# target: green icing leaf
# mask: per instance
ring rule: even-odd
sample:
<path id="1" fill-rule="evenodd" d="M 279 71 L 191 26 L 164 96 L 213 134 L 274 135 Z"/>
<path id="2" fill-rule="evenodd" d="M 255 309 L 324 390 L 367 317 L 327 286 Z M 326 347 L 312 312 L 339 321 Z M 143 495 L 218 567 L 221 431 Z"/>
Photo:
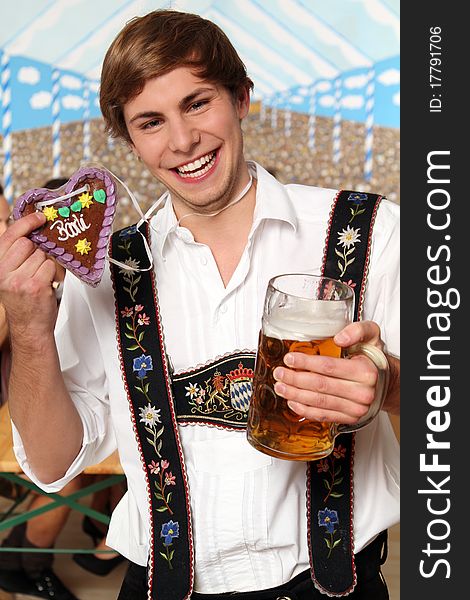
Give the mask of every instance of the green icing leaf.
<path id="1" fill-rule="evenodd" d="M 80 212 L 82 209 L 82 205 L 79 199 L 78 201 L 74 202 L 70 207 L 73 212 Z"/>
<path id="2" fill-rule="evenodd" d="M 93 196 L 96 202 L 98 202 L 104 204 L 106 199 L 106 193 L 104 189 L 98 189 L 93 192 Z"/>
<path id="3" fill-rule="evenodd" d="M 69 217 L 70 213 L 70 208 L 68 207 L 61 207 L 58 209 L 58 213 L 64 218 Z"/>

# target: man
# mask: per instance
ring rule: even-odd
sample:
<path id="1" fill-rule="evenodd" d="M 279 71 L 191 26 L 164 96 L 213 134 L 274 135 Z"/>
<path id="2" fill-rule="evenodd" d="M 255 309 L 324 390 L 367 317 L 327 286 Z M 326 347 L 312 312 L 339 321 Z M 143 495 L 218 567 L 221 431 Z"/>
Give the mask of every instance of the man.
<path id="1" fill-rule="evenodd" d="M 116 304 L 108 276 L 93 290 L 68 276 L 54 340 L 53 268 L 47 258 L 23 236 L 44 223 L 42 215 L 25 216 L 0 241 L 0 293 L 9 315 L 15 352 L 10 393 L 18 456 L 26 472 L 48 490 L 57 490 L 86 465 L 101 460 L 114 449 L 113 427 L 130 489 L 115 511 L 107 542 L 132 561 L 119 598 L 145 599 L 150 585 L 153 598 L 218 598 L 220 594 L 239 592 L 233 598 L 324 598 L 309 573 L 308 523 L 305 511 L 305 464 L 273 459 L 250 448 L 243 429 L 210 419 L 210 411 L 217 399 L 220 414 L 225 415 L 227 377 L 236 377 L 236 369 L 225 375 L 218 368 L 228 355 L 245 360 L 256 348 L 264 295 L 268 280 L 277 273 L 321 270 L 324 240 L 335 191 L 280 184 L 259 165 L 245 162 L 241 124 L 248 113 L 251 81 L 229 40 L 214 24 L 195 15 L 160 10 L 129 22 L 113 43 L 104 62 L 101 86 L 101 108 L 109 130 L 127 141 L 131 149 L 169 190 L 148 228 L 156 290 L 150 289 L 142 257 L 133 251 L 140 236 L 133 227 L 116 236 L 113 246 L 127 268 L 113 268 Z M 398 360 L 387 354 L 393 375 L 382 413 L 356 436 L 354 479 L 354 546 L 358 584 L 350 598 L 387 598 L 375 544 L 378 534 L 398 520 L 397 447 L 386 411 L 398 413 Z M 276 391 L 287 399 L 292 409 L 308 419 L 352 423 L 364 415 L 373 398 L 377 371 L 364 356 L 350 361 L 292 353 L 286 357 L 286 368 L 276 371 Z M 372 243 L 364 321 L 347 326 L 335 339 L 344 348 L 362 340 L 397 355 L 398 207 L 383 200 L 378 210 Z M 200 406 L 207 407 L 208 422 L 191 418 L 202 414 Z M 118 350 L 115 343 L 115 313 L 119 321 Z M 181 406 L 185 403 L 189 413 L 182 420 Z"/>

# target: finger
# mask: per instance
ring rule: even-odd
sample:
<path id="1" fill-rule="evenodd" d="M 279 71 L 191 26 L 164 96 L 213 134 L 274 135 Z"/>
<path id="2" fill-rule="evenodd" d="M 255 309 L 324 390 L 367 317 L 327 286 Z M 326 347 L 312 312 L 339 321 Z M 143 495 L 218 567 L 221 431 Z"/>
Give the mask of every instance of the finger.
<path id="1" fill-rule="evenodd" d="M 55 265 L 53 260 L 46 258 L 43 252 L 38 250 L 31 259 L 13 274 L 9 283 L 9 289 L 17 295 L 16 298 L 24 298 L 30 301 L 40 302 L 42 299 L 55 296 L 52 284 L 55 271 Z"/>
<path id="2" fill-rule="evenodd" d="M 359 343 L 370 343 L 379 347 L 382 347 L 380 327 L 374 321 L 361 321 L 359 322 L 355 322 L 348 325 L 334 336 L 334 341 L 341 347 L 347 347 Z"/>
<path id="3" fill-rule="evenodd" d="M 52 259 L 45 257 L 45 259 L 42 263 L 38 268 L 35 275 L 34 274 L 34 279 L 42 282 L 46 285 L 52 287 L 56 272 L 56 264 Z"/>
<path id="4" fill-rule="evenodd" d="M 291 408 L 298 414 L 312 420 L 326 421 L 331 422 L 345 422 L 352 423 L 356 421 L 367 413 L 369 408 L 367 405 L 359 404 L 341 397 L 331 396 L 303 389 L 299 389 L 282 383 L 276 383 L 274 387 L 275 393 L 290 402 L 295 402 L 295 407 Z M 337 421 L 338 417 L 342 420 Z"/>
<path id="5" fill-rule="evenodd" d="M 377 370 L 373 363 L 366 357 L 357 355 L 351 359 L 329 357 L 316 355 L 314 356 L 299 352 L 289 352 L 284 356 L 284 361 L 290 368 L 299 371 L 311 371 L 325 376 L 355 382 L 374 387 L 377 380 Z"/>
<path id="6" fill-rule="evenodd" d="M 34 212 L 14 222 L 0 237 L 0 260 L 11 245 L 17 240 L 22 237 L 28 236 L 33 231 L 46 223 L 46 216 L 41 212 Z"/>
<path id="7" fill-rule="evenodd" d="M 21 237 L 14 241 L 8 250 L 0 260 L 1 268 L 1 275 L 4 277 L 20 268 L 37 250 L 37 246 L 27 237 Z"/>
<path id="8" fill-rule="evenodd" d="M 295 371 L 279 367 L 273 373 L 274 377 L 280 384 L 284 384 L 302 390 L 306 390 L 317 393 L 321 397 L 335 396 L 367 406 L 371 404 L 375 395 L 375 386 L 369 386 L 358 382 L 329 377 L 315 372 L 307 371 Z"/>
<path id="9" fill-rule="evenodd" d="M 13 276 L 15 280 L 16 279 L 25 281 L 32 278 L 37 276 L 38 271 L 45 262 L 49 260 L 46 255 L 43 251 L 36 247 L 34 251 L 27 260 L 22 263 L 16 270 Z M 48 281 L 49 285 L 52 280 L 52 276 Z"/>
<path id="10" fill-rule="evenodd" d="M 322 398 L 314 393 L 286 386 L 282 397 L 286 399 L 288 406 L 298 415 L 313 421 L 353 424 L 368 413 L 368 407 L 348 401 L 344 399 L 335 397 Z"/>

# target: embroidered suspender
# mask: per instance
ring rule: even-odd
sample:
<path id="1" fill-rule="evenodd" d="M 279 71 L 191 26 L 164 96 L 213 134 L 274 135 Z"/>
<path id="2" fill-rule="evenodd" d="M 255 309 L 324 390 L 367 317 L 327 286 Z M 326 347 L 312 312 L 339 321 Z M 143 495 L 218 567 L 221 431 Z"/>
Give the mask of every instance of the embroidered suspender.
<path id="1" fill-rule="evenodd" d="M 123 378 L 128 397 L 133 425 L 146 478 L 150 510 L 149 600 L 185 600 L 190 597 L 193 585 L 193 547 L 188 486 L 177 423 L 205 423 L 231 429 L 243 429 L 246 425 L 246 413 L 251 392 L 255 355 L 250 352 L 241 352 L 224 357 L 215 363 L 176 375 L 170 380 L 159 311 L 154 272 L 127 271 L 111 264 L 116 303 L 116 322 Z M 330 596 L 341 596 L 351 593 L 356 583 L 353 548 L 352 476 L 353 469 L 354 435 L 346 434 L 338 437 L 333 453 L 325 459 L 307 464 L 307 503 L 308 537 L 312 579 L 319 590 Z M 349 191 L 337 193 L 330 215 L 323 264 L 323 274 L 344 281 L 353 287 L 356 295 L 355 319 L 361 316 L 370 251 L 370 235 L 381 196 Z M 113 234 L 112 239 L 112 257 L 121 262 L 144 264 L 147 260 L 140 235 L 133 226 Z"/>
<path id="2" fill-rule="evenodd" d="M 116 321 L 122 373 L 128 397 L 133 426 L 146 479 L 148 497 L 150 505 L 150 553 L 148 567 L 149 589 L 148 600 L 184 600 L 190 597 L 193 585 L 193 544 L 191 530 L 189 495 L 182 451 L 177 428 L 175 408 L 168 373 L 168 365 L 164 344 L 153 270 L 145 273 L 138 273 L 113 266 L 112 273 L 116 304 Z M 112 254 L 115 259 L 125 263 L 139 257 L 141 264 L 146 262 L 141 237 L 132 226 L 112 236 Z"/>
<path id="3" fill-rule="evenodd" d="M 343 596 L 352 592 L 357 581 L 354 559 L 353 532 L 353 488 L 354 434 L 344 434 L 337 437 L 333 452 L 322 460 L 310 462 L 307 468 L 307 508 L 309 547 L 312 578 L 317 589 L 329 596 Z M 343 281 L 353 287 L 355 294 L 355 307 L 354 320 L 359 320 L 361 315 L 370 256 L 371 236 L 373 225 L 381 196 L 350 191 L 341 191 L 336 196 L 329 219 L 322 274 Z"/>

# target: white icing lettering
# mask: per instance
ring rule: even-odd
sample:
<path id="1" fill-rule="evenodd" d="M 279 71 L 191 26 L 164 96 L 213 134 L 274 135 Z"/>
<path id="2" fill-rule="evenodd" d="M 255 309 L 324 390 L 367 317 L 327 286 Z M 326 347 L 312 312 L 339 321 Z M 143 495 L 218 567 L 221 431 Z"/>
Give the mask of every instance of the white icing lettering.
<path id="1" fill-rule="evenodd" d="M 71 221 L 66 222 L 59 220 L 53 222 L 50 227 L 51 230 L 57 226 L 58 241 L 63 242 L 67 241 L 68 239 L 76 237 L 86 230 L 90 228 L 91 224 L 86 224 L 84 220 L 82 215 L 80 215 L 80 219 L 76 214 L 74 214 Z"/>

